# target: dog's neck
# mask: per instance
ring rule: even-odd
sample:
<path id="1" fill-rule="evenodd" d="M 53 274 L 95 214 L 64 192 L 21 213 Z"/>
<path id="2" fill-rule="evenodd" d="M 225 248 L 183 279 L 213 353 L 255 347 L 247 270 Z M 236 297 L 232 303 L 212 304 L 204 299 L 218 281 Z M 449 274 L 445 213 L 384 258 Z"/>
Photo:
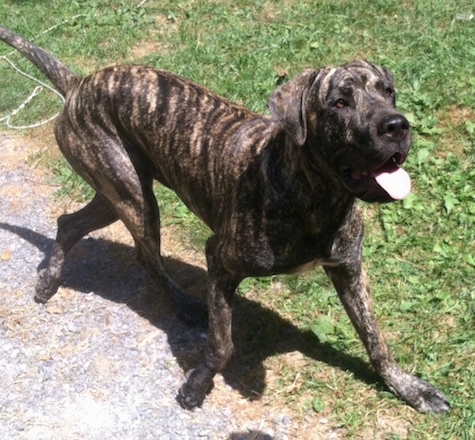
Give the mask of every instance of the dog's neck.
<path id="1" fill-rule="evenodd" d="M 296 197 L 299 193 L 311 204 L 318 203 L 318 205 L 323 204 L 329 208 L 333 206 L 347 207 L 343 210 L 349 210 L 356 202 L 355 197 L 347 191 L 335 172 L 329 168 L 325 161 L 319 156 L 319 147 L 314 140 L 310 139 L 302 146 L 296 145 L 292 137 L 282 130 L 274 138 L 268 145 L 263 154 L 263 165 L 270 184 L 279 195 L 289 192 L 289 197 Z"/>

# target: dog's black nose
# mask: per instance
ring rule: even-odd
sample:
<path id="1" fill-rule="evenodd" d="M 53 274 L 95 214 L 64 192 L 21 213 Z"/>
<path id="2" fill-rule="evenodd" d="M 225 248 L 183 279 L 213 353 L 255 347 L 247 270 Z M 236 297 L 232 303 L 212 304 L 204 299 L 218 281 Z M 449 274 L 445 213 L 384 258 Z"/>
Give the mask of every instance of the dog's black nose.
<path id="1" fill-rule="evenodd" d="M 404 139 L 407 135 L 410 129 L 410 124 L 404 116 L 397 114 L 388 116 L 381 120 L 378 126 L 378 134 L 388 136 L 392 140 L 396 141 L 400 141 Z"/>

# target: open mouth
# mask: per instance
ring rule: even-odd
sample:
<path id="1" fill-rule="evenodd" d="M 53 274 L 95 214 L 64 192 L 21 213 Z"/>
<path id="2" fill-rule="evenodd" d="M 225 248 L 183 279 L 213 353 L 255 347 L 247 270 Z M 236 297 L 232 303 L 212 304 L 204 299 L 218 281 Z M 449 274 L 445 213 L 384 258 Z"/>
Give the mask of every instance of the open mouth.
<path id="1" fill-rule="evenodd" d="M 345 183 L 356 196 L 364 200 L 372 202 L 372 201 L 387 202 L 405 199 L 410 193 L 411 189 L 411 180 L 407 172 L 400 167 L 404 162 L 406 157 L 400 153 L 396 153 L 389 159 L 381 165 L 373 169 L 361 170 L 347 168 L 343 172 L 343 178 Z"/>

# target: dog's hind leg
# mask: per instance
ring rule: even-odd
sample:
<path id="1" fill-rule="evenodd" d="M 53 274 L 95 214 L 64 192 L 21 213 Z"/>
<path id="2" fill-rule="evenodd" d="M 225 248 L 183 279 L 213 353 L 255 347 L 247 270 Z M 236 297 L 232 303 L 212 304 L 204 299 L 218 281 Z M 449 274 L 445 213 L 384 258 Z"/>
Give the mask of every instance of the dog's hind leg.
<path id="1" fill-rule="evenodd" d="M 207 308 L 205 303 L 185 293 L 176 283 L 165 268 L 161 254 L 160 219 L 159 208 L 152 187 L 152 179 L 145 178 L 140 172 L 138 176 L 141 186 L 140 191 L 134 191 L 130 192 L 127 199 L 121 199 L 116 206 L 117 211 L 134 238 L 139 260 L 143 265 L 157 286 L 164 289 L 170 297 L 176 309 L 178 315 L 182 320 L 191 325 L 207 326 Z"/>
<path id="2" fill-rule="evenodd" d="M 157 287 L 162 288 L 169 294 L 177 309 L 178 315 L 187 322 L 205 326 L 207 321 L 206 305 L 186 294 L 174 281 L 169 275 L 164 266 L 160 251 L 160 217 L 157 202 L 152 188 L 153 180 L 148 170 L 148 163 L 138 156 L 132 156 L 130 152 L 133 148 L 128 149 L 119 139 L 111 138 L 100 132 L 89 133 L 89 147 L 79 148 L 75 143 L 75 149 L 69 155 L 77 172 L 101 195 L 102 200 L 107 199 L 107 205 L 111 216 L 108 220 L 120 219 L 130 232 L 134 240 L 139 260 L 148 272 Z M 97 139 L 92 138 L 97 135 Z"/>
<path id="3" fill-rule="evenodd" d="M 36 287 L 35 301 L 44 303 L 55 294 L 60 284 L 60 279 L 66 256 L 72 247 L 83 237 L 90 232 L 107 226 L 116 221 L 118 217 L 108 200 L 98 193 L 97 193 L 91 202 L 83 208 L 75 213 L 64 215 L 58 218 L 58 227 L 57 234 L 50 259 L 46 268 L 40 271 Z"/>

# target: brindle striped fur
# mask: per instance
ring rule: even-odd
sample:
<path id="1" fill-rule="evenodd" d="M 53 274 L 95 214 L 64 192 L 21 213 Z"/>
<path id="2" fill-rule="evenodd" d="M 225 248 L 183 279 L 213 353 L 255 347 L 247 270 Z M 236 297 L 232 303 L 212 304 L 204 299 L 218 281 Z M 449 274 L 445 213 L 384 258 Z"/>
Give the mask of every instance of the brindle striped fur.
<path id="1" fill-rule="evenodd" d="M 231 304 L 234 291 L 243 278 L 285 272 L 298 272 L 320 264 L 332 280 L 377 372 L 391 390 L 419 411 L 440 413 L 448 410 L 448 402 L 442 393 L 426 382 L 403 371 L 392 358 L 374 316 L 368 281 L 361 264 L 363 224 L 356 202 L 357 197 L 372 202 L 387 202 L 391 199 L 375 182 L 371 173 L 383 164 L 404 161 L 410 146 L 409 123 L 395 108 L 393 79 L 389 72 L 366 61 L 357 61 L 341 66 L 306 71 L 275 91 L 269 101 L 271 117 L 258 115 L 178 76 L 149 67 L 135 66 L 109 67 L 82 80 L 52 56 L 7 29 L 0 28 L 0 39 L 14 47 L 39 67 L 67 99 L 55 126 L 55 134 L 61 151 L 75 169 L 96 191 L 96 197 L 82 210 L 59 218 L 57 237 L 48 267 L 41 272 L 36 290 L 36 299 L 44 303 L 57 291 L 65 258 L 72 246 L 88 232 L 106 226 L 119 219 L 123 221 L 134 238 L 139 256 L 155 282 L 169 291 L 181 315 L 191 320 L 204 313 L 204 308 L 185 294 L 165 272 L 160 254 L 159 210 L 152 189 L 152 180 L 157 180 L 173 189 L 192 211 L 214 231 L 206 246 L 209 278 L 208 300 L 209 332 L 204 359 L 190 375 L 179 393 L 179 400 L 185 408 L 200 406 L 211 387 L 214 375 L 223 369 L 233 350 L 231 330 Z"/>

